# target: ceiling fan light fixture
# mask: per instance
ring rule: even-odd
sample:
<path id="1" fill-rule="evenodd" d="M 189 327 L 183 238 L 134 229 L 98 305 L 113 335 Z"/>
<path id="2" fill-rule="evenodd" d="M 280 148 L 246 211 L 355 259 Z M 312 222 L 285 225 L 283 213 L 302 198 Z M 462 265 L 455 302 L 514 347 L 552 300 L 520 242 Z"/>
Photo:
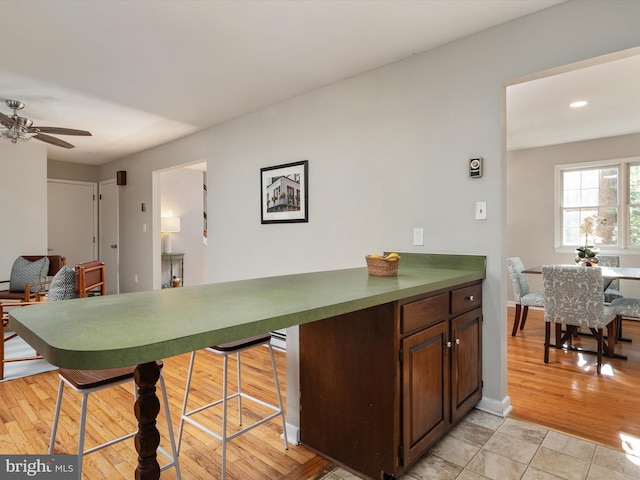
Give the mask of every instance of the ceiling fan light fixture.
<path id="1" fill-rule="evenodd" d="M 18 128 L 14 127 L 7 129 L 3 130 L 0 135 L 15 144 L 28 141 L 33 137 L 34 133 L 25 132 Z"/>
<path id="2" fill-rule="evenodd" d="M 72 144 L 52 136 L 49 134 L 68 135 L 91 136 L 91 133 L 87 131 L 60 127 L 34 126 L 32 120 L 18 115 L 17 111 L 24 108 L 24 103 L 16 100 L 7 99 L 5 102 L 7 106 L 13 110 L 13 114 L 9 115 L 0 112 L 0 128 L 4 129 L 0 132 L 0 136 L 9 140 L 15 144 L 21 142 L 28 141 L 32 138 L 53 145 L 64 148 L 75 148 Z"/>

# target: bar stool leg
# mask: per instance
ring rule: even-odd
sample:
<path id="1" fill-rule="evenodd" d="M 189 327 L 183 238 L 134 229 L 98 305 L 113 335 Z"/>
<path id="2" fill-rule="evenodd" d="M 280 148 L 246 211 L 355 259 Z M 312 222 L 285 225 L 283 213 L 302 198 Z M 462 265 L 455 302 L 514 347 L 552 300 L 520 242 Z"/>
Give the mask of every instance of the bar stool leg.
<path id="1" fill-rule="evenodd" d="M 82 396 L 81 411 L 80 428 L 78 442 L 78 453 L 79 471 L 78 478 L 81 479 L 82 477 L 82 471 L 84 451 L 84 444 L 86 421 L 87 414 L 88 394 L 83 392 Z"/>
<path id="2" fill-rule="evenodd" d="M 58 422 L 61 409 L 62 397 L 63 397 L 64 381 L 60 380 L 57 399 L 56 403 L 56 407 L 54 415 L 54 420 L 51 435 L 49 449 L 49 453 L 50 455 L 54 453 L 55 439 L 56 439 Z"/>
<path id="3" fill-rule="evenodd" d="M 185 413 L 186 415 L 187 404 L 190 388 L 190 384 L 192 379 L 192 375 L 195 357 L 196 352 L 194 350 L 191 354 L 189 367 L 184 396 L 183 404 L 179 426 L 177 448 L 177 454 L 179 455 L 180 450 L 181 446 L 181 440 L 183 432 Z"/>
<path id="4" fill-rule="evenodd" d="M 241 375 L 241 353 L 237 351 L 236 355 L 237 367 L 237 377 L 238 387 L 237 391 L 238 399 L 238 421 L 240 426 L 242 426 L 242 398 Z M 225 360 L 227 357 L 225 355 Z"/>
<path id="5" fill-rule="evenodd" d="M 224 355 L 223 362 L 223 408 L 222 431 L 222 437 L 221 441 L 222 443 L 221 476 L 221 480 L 225 480 L 226 476 L 226 458 L 227 436 L 227 411 L 228 389 L 228 355 Z"/>
<path id="6" fill-rule="evenodd" d="M 169 436 L 173 462 L 169 465 L 162 468 L 161 471 L 170 467 L 170 466 L 174 466 L 176 470 L 176 476 L 177 480 L 181 480 L 181 473 L 178 458 L 178 452 L 175 440 L 174 432 L 171 420 L 169 406 L 168 398 L 166 390 L 166 386 L 162 373 L 159 378 L 160 381 L 163 399 L 163 405 L 167 422 L 168 436 Z"/>

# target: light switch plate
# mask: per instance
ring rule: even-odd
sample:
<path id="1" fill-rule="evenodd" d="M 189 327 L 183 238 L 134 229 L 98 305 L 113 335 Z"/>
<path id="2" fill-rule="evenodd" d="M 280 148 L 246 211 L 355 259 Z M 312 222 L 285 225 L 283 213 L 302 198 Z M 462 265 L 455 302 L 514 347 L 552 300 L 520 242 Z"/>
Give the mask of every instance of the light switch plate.
<path id="1" fill-rule="evenodd" d="M 424 245 L 424 235 L 423 228 L 414 228 L 413 233 L 413 245 L 420 246 Z"/>
<path id="2" fill-rule="evenodd" d="M 476 202 L 475 209 L 475 219 L 478 220 L 486 220 L 487 216 L 486 211 L 486 201 L 478 201 L 480 202 Z"/>

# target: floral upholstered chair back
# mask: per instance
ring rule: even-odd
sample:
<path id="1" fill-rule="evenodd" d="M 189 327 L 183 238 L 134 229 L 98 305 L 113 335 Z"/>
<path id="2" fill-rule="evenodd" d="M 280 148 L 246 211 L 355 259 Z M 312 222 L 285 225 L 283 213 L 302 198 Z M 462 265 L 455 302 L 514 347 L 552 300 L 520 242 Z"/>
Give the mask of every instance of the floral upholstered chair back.
<path id="1" fill-rule="evenodd" d="M 609 284 L 604 293 L 605 303 L 610 303 L 617 298 L 621 298 L 624 296 L 620 291 L 619 279 L 613 279 Z M 616 255 L 598 255 L 599 263 L 598 261 L 598 266 L 607 267 L 620 267 L 620 257 Z"/>
<path id="2" fill-rule="evenodd" d="M 523 296 L 529 294 L 530 290 L 527 276 L 521 272 L 524 270 L 524 265 L 522 261 L 519 257 L 507 258 L 507 266 L 509 275 L 513 285 L 515 303 L 520 303 Z"/>
<path id="3" fill-rule="evenodd" d="M 602 273 L 599 268 L 578 266 L 545 265 L 542 269 L 545 299 L 545 321 L 594 328 L 604 328 L 608 322 L 604 318 L 605 310 L 610 308 L 604 306 Z"/>

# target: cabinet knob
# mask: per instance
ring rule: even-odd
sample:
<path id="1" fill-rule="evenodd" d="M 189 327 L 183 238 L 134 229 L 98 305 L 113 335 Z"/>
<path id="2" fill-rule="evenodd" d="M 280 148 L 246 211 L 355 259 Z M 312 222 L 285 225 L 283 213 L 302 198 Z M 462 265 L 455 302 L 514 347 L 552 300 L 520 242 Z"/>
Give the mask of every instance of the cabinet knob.
<path id="1" fill-rule="evenodd" d="M 472 295 L 465 297 L 465 299 L 470 301 L 473 302 L 474 300 L 474 296 Z"/>
<path id="2" fill-rule="evenodd" d="M 452 342 L 450 341 L 449 340 L 446 344 L 447 347 L 450 348 L 452 347 Z"/>
<path id="3" fill-rule="evenodd" d="M 455 342 L 457 346 L 458 345 L 461 343 L 459 338 L 457 338 Z"/>

